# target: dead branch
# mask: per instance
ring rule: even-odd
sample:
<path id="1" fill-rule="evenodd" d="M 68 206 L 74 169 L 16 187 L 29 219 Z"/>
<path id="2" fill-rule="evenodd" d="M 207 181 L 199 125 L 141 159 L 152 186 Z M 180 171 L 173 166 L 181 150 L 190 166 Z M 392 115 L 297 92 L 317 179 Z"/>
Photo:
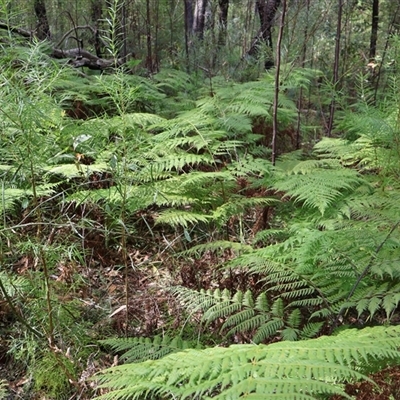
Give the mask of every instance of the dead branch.
<path id="1" fill-rule="evenodd" d="M 77 30 L 90 30 L 94 36 L 96 33 L 96 28 L 93 27 L 89 25 L 83 25 L 81 26 L 77 26 L 73 28 L 72 28 L 67 32 L 66 32 L 56 45 L 56 46 L 54 47 L 59 48 L 62 44 L 67 38 L 71 33 Z M 107 43 L 105 43 L 100 37 L 101 43 L 102 41 L 103 46 L 107 47 Z"/>
<path id="2" fill-rule="evenodd" d="M 31 31 L 26 30 L 21 28 L 9 26 L 8 24 L 2 21 L 0 21 L 0 29 L 7 30 L 11 32 L 16 33 L 23 37 L 28 38 L 32 38 L 34 35 L 35 34 Z"/>
<path id="3" fill-rule="evenodd" d="M 104 59 L 100 58 L 93 54 L 83 49 L 77 48 L 70 49 L 66 50 L 58 49 L 54 48 L 51 55 L 55 58 L 60 59 L 67 58 L 71 59 L 70 62 L 71 65 L 77 68 L 82 67 L 87 67 L 94 70 L 102 70 L 113 67 L 121 66 L 125 62 L 125 58 L 121 58 L 116 60 L 112 59 Z"/>

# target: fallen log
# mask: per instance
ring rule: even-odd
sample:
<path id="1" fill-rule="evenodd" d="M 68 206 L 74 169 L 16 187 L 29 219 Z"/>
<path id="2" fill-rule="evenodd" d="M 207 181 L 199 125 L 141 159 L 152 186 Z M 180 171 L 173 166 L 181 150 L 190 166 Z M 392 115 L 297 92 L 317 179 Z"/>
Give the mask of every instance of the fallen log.
<path id="1" fill-rule="evenodd" d="M 106 59 L 100 58 L 86 50 L 79 48 L 74 48 L 65 50 L 53 48 L 51 56 L 55 58 L 60 59 L 68 58 L 70 59 L 69 63 L 74 67 L 78 68 L 81 67 L 87 67 L 93 70 L 103 70 L 108 68 L 120 66 L 124 64 L 124 58 L 116 59 Z"/>

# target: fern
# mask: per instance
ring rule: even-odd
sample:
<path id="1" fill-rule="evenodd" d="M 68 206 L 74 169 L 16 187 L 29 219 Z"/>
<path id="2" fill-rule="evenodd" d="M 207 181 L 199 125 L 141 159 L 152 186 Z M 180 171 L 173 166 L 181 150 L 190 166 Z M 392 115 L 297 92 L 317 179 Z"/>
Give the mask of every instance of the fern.
<path id="1" fill-rule="evenodd" d="M 227 250 L 231 251 L 235 253 L 240 254 L 245 252 L 252 251 L 252 246 L 241 243 L 230 241 L 218 240 L 214 240 L 214 241 L 207 243 L 196 245 L 187 250 L 184 251 L 180 254 L 185 255 L 191 256 L 193 255 L 198 257 L 208 252 L 214 252 L 217 254 L 223 254 Z"/>
<path id="2" fill-rule="evenodd" d="M 302 322 L 302 317 L 300 311 L 296 309 L 287 314 L 284 303 L 281 298 L 276 299 L 271 305 L 266 293 L 264 291 L 255 297 L 249 289 L 247 292 L 237 291 L 233 296 L 228 290 L 202 291 L 198 292 L 182 287 L 174 287 L 171 291 L 183 307 L 192 314 L 194 313 L 203 312 L 202 321 L 206 325 L 223 320 L 223 322 L 219 332 L 227 338 L 237 334 L 250 335 L 251 339 L 254 343 L 261 343 L 273 335 L 279 335 L 279 331 L 283 328 L 282 337 L 286 340 L 296 340 L 301 337 L 305 337 L 303 332 L 299 329 Z"/>
<path id="3" fill-rule="evenodd" d="M 98 377 L 101 386 L 111 391 L 98 397 L 98 399 L 135 399 L 159 396 L 166 398 L 199 398 L 238 399 L 243 398 L 316 399 L 322 394 L 340 394 L 348 398 L 339 383 L 368 378 L 361 373 L 366 366 L 370 368 L 380 360 L 397 360 L 400 355 L 397 349 L 400 344 L 399 327 L 376 327 L 359 330 L 349 329 L 331 337 L 324 337 L 298 342 L 283 342 L 266 345 L 235 345 L 228 348 L 212 348 L 201 350 L 190 349 L 183 352 L 171 354 L 159 360 L 119 366 L 103 371 Z"/>
<path id="4" fill-rule="evenodd" d="M 188 348 L 201 348 L 200 344 L 194 344 L 190 341 L 184 340 L 179 336 L 171 337 L 167 335 L 161 336 L 156 336 L 152 338 L 111 338 L 99 341 L 102 344 L 111 347 L 114 352 L 122 352 L 121 357 L 122 360 L 127 363 L 136 362 L 141 362 L 149 359 L 154 360 L 164 357 L 168 354 L 184 350 Z"/>
<path id="5" fill-rule="evenodd" d="M 356 171 L 342 168 L 333 168 L 328 165 L 332 163 L 321 161 L 308 160 L 299 162 L 285 170 L 285 164 L 279 167 L 278 178 L 273 185 L 274 189 L 284 192 L 286 196 L 291 197 L 298 201 L 302 201 L 305 205 L 319 210 L 322 216 L 328 208 L 343 199 L 346 193 L 353 191 L 363 183 L 363 181 Z"/>
<path id="6" fill-rule="evenodd" d="M 174 210 L 170 209 L 163 212 L 160 212 L 156 220 L 157 223 L 164 223 L 174 227 L 181 226 L 187 228 L 191 224 L 196 224 L 202 222 L 207 223 L 209 219 L 206 215 L 185 211 L 178 210 Z"/>

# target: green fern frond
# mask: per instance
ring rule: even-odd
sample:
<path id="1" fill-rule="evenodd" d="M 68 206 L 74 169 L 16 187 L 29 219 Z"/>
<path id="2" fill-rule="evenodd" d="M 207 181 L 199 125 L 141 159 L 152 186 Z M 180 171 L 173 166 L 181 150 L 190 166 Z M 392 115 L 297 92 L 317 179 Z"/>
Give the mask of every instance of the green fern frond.
<path id="1" fill-rule="evenodd" d="M 262 315 L 255 315 L 255 311 L 250 308 L 238 312 L 230 317 L 226 319 L 220 330 L 221 333 L 226 331 L 226 337 L 234 335 L 237 333 L 251 332 L 267 321 L 269 318 L 268 314 Z"/>
<path id="2" fill-rule="evenodd" d="M 173 288 L 172 292 L 180 303 L 191 313 L 202 311 L 203 315 L 201 319 L 207 325 L 215 321 L 219 322 L 224 321 L 220 330 L 227 337 L 238 333 L 250 335 L 255 343 L 260 343 L 276 333 L 284 327 L 296 329 L 298 328 L 302 319 L 300 311 L 295 309 L 285 315 L 284 301 L 280 298 L 276 299 L 270 308 L 266 293 L 262 293 L 255 299 L 251 291 L 243 292 L 239 290 L 233 295 L 225 289 L 222 293 L 218 290 L 205 292 L 203 291 L 198 292 L 184 288 Z"/>
<path id="3" fill-rule="evenodd" d="M 310 338 L 314 338 L 320 331 L 323 325 L 323 322 L 311 322 L 313 323 L 308 323 L 303 326 L 300 334 L 301 338 L 305 339 Z"/>
<path id="4" fill-rule="evenodd" d="M 247 155 L 237 160 L 233 160 L 227 168 L 234 176 L 257 177 L 263 177 L 272 173 L 272 167 L 270 162 L 264 158 L 256 158 L 250 155 Z"/>
<path id="5" fill-rule="evenodd" d="M 208 252 L 214 252 L 217 254 L 223 254 L 227 249 L 237 254 L 240 254 L 246 252 L 252 251 L 254 249 L 249 245 L 237 242 L 221 240 L 216 240 L 211 242 L 202 244 L 196 245 L 187 250 L 184 251 L 180 254 L 190 256 L 200 256 Z"/>
<path id="6" fill-rule="evenodd" d="M 152 78 L 157 82 L 156 87 L 161 90 L 166 94 L 170 96 L 174 96 L 181 92 L 187 92 L 189 88 L 193 85 L 192 78 L 190 75 L 181 70 L 168 68 L 164 68 Z"/>
<path id="7" fill-rule="evenodd" d="M 147 172 L 150 176 L 156 174 L 160 172 L 171 171 L 180 171 L 186 166 L 194 166 L 200 164 L 212 165 L 214 162 L 213 158 L 207 154 L 193 154 L 182 151 L 175 154 L 166 154 L 154 160 L 140 172 L 143 174 Z"/>
<path id="8" fill-rule="evenodd" d="M 230 182 L 228 181 L 234 182 L 235 180 L 233 176 L 227 171 L 205 172 L 198 172 L 194 171 L 189 174 L 185 174 L 181 180 L 180 179 L 180 184 L 182 188 L 186 189 L 187 188 L 197 187 L 211 184 L 215 182 Z"/>
<path id="9" fill-rule="evenodd" d="M 15 206 L 16 202 L 28 197 L 28 194 L 26 190 L 15 188 L 2 188 L 1 193 L 0 206 L 0 210 L 3 211 L 12 209 Z"/>
<path id="10" fill-rule="evenodd" d="M 111 338 L 99 341 L 102 344 L 111 347 L 113 351 L 118 353 L 123 352 L 120 357 L 125 363 L 140 362 L 147 360 L 155 360 L 163 357 L 169 354 L 187 349 L 188 348 L 201 348 L 200 344 L 193 344 L 192 342 L 184 340 L 179 336 L 171 337 L 167 335 L 161 336 L 156 336 L 152 338 Z"/>
<path id="11" fill-rule="evenodd" d="M 132 127 L 134 126 L 138 126 L 143 129 L 147 128 L 151 129 L 152 126 L 162 124 L 165 120 L 165 119 L 156 114 L 144 113 L 127 113 L 122 116 L 118 116 L 111 119 L 111 123 L 119 123 L 123 126 L 128 126 Z"/>
<path id="12" fill-rule="evenodd" d="M 295 342 L 281 342 L 268 345 L 235 345 L 228 348 L 212 348 L 201 350 L 190 349 L 180 353 L 175 353 L 158 360 L 119 366 L 108 369 L 97 376 L 101 386 L 110 390 L 105 394 L 97 398 L 100 400 L 133 398 L 138 399 L 144 396 L 158 395 L 167 398 L 183 399 L 196 397 L 205 398 L 209 396 L 217 399 L 264 398 L 278 398 L 282 399 L 305 398 L 317 399 L 321 394 L 340 394 L 349 398 L 338 383 L 368 378 L 354 369 L 367 364 L 376 362 L 381 359 L 395 360 L 399 358 L 400 327 L 375 327 L 361 330 L 347 329 L 334 336 Z"/>
<path id="13" fill-rule="evenodd" d="M 159 213 L 156 219 L 156 224 L 166 224 L 175 227 L 182 226 L 180 227 L 188 228 L 189 225 L 194 225 L 200 223 L 200 222 L 205 223 L 209 222 L 210 218 L 206 215 L 188 211 L 170 209 Z"/>
<path id="14" fill-rule="evenodd" d="M 25 293 L 32 288 L 32 283 L 30 282 L 22 276 L 18 276 L 10 275 L 4 272 L 0 272 L 0 279 L 2 286 L 6 292 L 6 296 L 13 297 L 20 293 Z M 0 291 L 0 294 L 4 295 L 5 294 Z"/>
<path id="15" fill-rule="evenodd" d="M 176 299 L 180 305 L 187 309 L 189 313 L 194 313 L 199 311 L 203 311 L 211 307 L 218 302 L 222 298 L 226 296 L 222 296 L 220 290 L 218 289 L 214 291 L 210 290 L 205 291 L 205 290 L 198 291 L 183 287 L 179 286 L 176 286 L 169 289 L 169 290 Z"/>
<path id="16" fill-rule="evenodd" d="M 274 189 L 284 192 L 287 197 L 292 197 L 297 201 L 301 201 L 305 205 L 319 210 L 322 216 L 328 208 L 339 201 L 343 197 L 346 192 L 351 191 L 361 185 L 363 181 L 356 171 L 342 168 L 338 169 L 315 167 L 310 168 L 310 164 L 314 165 L 316 164 L 307 161 L 299 163 L 288 172 L 284 173 L 282 177 L 273 184 Z"/>
<path id="17" fill-rule="evenodd" d="M 228 300 L 219 302 L 211 307 L 204 313 L 203 318 L 205 322 L 209 323 L 220 318 L 224 318 L 233 313 L 237 312 L 241 310 L 242 306 L 241 302 L 238 302 L 233 299 Z"/>
<path id="18" fill-rule="evenodd" d="M 81 177 L 88 177 L 97 172 L 104 172 L 109 170 L 110 166 L 104 162 L 99 163 L 95 163 L 90 165 L 85 165 L 77 163 L 71 164 L 64 164 L 53 166 L 49 166 L 45 168 L 47 176 L 52 175 L 60 175 L 65 178 L 71 179 Z"/>
<path id="19" fill-rule="evenodd" d="M 231 196 L 231 200 L 223 204 L 214 211 L 212 217 L 215 221 L 221 224 L 226 222 L 230 217 L 244 213 L 248 209 L 259 206 L 269 206 L 277 203 L 277 200 L 273 198 L 269 198 L 255 197 L 249 198 L 236 196 Z"/>

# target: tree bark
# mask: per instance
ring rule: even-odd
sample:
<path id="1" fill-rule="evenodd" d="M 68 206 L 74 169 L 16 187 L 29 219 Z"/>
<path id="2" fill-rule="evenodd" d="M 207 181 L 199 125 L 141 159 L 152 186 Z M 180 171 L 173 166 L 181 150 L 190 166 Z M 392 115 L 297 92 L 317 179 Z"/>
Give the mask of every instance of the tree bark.
<path id="1" fill-rule="evenodd" d="M 265 65 L 265 69 L 268 70 L 274 66 L 273 54 L 272 31 L 272 27 L 274 18 L 276 14 L 278 8 L 282 0 L 256 0 L 256 7 L 260 22 L 261 27 L 259 32 L 257 36 L 253 42 L 248 54 L 253 55 L 257 55 L 259 52 L 260 41 L 262 40 L 265 44 L 269 50 L 269 54 L 266 55 Z"/>
<path id="2" fill-rule="evenodd" d="M 218 45 L 221 46 L 225 46 L 226 42 L 227 34 L 228 16 L 229 4 L 229 0 L 219 0 L 219 24 Z"/>
<path id="3" fill-rule="evenodd" d="M 205 15 L 207 3 L 207 0 L 195 0 L 194 16 L 193 23 L 193 31 L 196 36 L 201 40 L 204 38 L 205 22 Z"/>
<path id="4" fill-rule="evenodd" d="M 333 91 L 332 100 L 330 106 L 330 112 L 327 130 L 327 136 L 330 137 L 332 132 L 334 116 L 336 107 L 336 103 L 335 99 L 337 88 L 339 81 L 339 69 L 340 53 L 341 47 L 340 49 L 341 33 L 342 20 L 343 8 L 343 0 L 338 0 L 339 3 L 337 21 L 337 25 L 335 49 L 335 56 L 333 70 L 333 83 L 332 81 Z"/>
<path id="5" fill-rule="evenodd" d="M 187 64 L 186 67 L 188 73 L 190 69 L 190 64 L 189 45 L 192 27 L 193 25 L 193 12 L 192 1 L 190 0 L 184 0 L 184 17 L 185 39 L 185 44 L 186 62 Z"/>
<path id="6" fill-rule="evenodd" d="M 34 3 L 34 8 L 35 14 L 37 18 L 36 32 L 36 36 L 41 40 L 51 39 L 50 38 L 51 34 L 50 33 L 49 23 L 48 22 L 46 8 L 44 0 L 35 0 Z"/>
<path id="7" fill-rule="evenodd" d="M 279 103 L 280 81 L 281 57 L 281 45 L 283 36 L 285 20 L 286 12 L 286 0 L 283 0 L 282 13 L 277 43 L 276 58 L 275 84 L 274 98 L 273 107 L 273 121 L 272 144 L 271 143 L 272 151 L 272 155 L 271 162 L 274 166 L 276 162 L 276 144 L 278 132 L 278 113 Z"/>
<path id="8" fill-rule="evenodd" d="M 376 51 L 378 35 L 379 13 L 379 0 L 373 0 L 372 9 L 371 33 L 370 40 L 370 44 L 369 59 L 370 61 L 374 61 L 376 56 Z"/>
<path id="9" fill-rule="evenodd" d="M 150 74 L 154 72 L 153 69 L 153 64 L 152 43 L 151 24 L 150 1 L 146 0 L 146 34 L 147 52 L 146 65 L 147 69 Z"/>
<path id="10" fill-rule="evenodd" d="M 74 67 L 87 67 L 93 70 L 104 70 L 108 68 L 120 66 L 126 61 L 124 57 L 117 60 L 113 59 L 104 59 L 100 58 L 93 54 L 85 50 L 80 48 L 76 48 L 65 50 L 54 48 L 51 55 L 52 57 L 60 59 L 66 58 L 70 58 L 70 64 Z"/>
<path id="11" fill-rule="evenodd" d="M 97 57 L 101 58 L 102 56 L 102 46 L 100 38 L 100 29 L 99 24 L 102 18 L 103 12 L 103 6 L 102 1 L 96 0 L 91 0 L 91 19 L 94 26 L 94 30 L 95 30 L 94 34 L 93 45 L 95 49 L 96 55 Z"/>

